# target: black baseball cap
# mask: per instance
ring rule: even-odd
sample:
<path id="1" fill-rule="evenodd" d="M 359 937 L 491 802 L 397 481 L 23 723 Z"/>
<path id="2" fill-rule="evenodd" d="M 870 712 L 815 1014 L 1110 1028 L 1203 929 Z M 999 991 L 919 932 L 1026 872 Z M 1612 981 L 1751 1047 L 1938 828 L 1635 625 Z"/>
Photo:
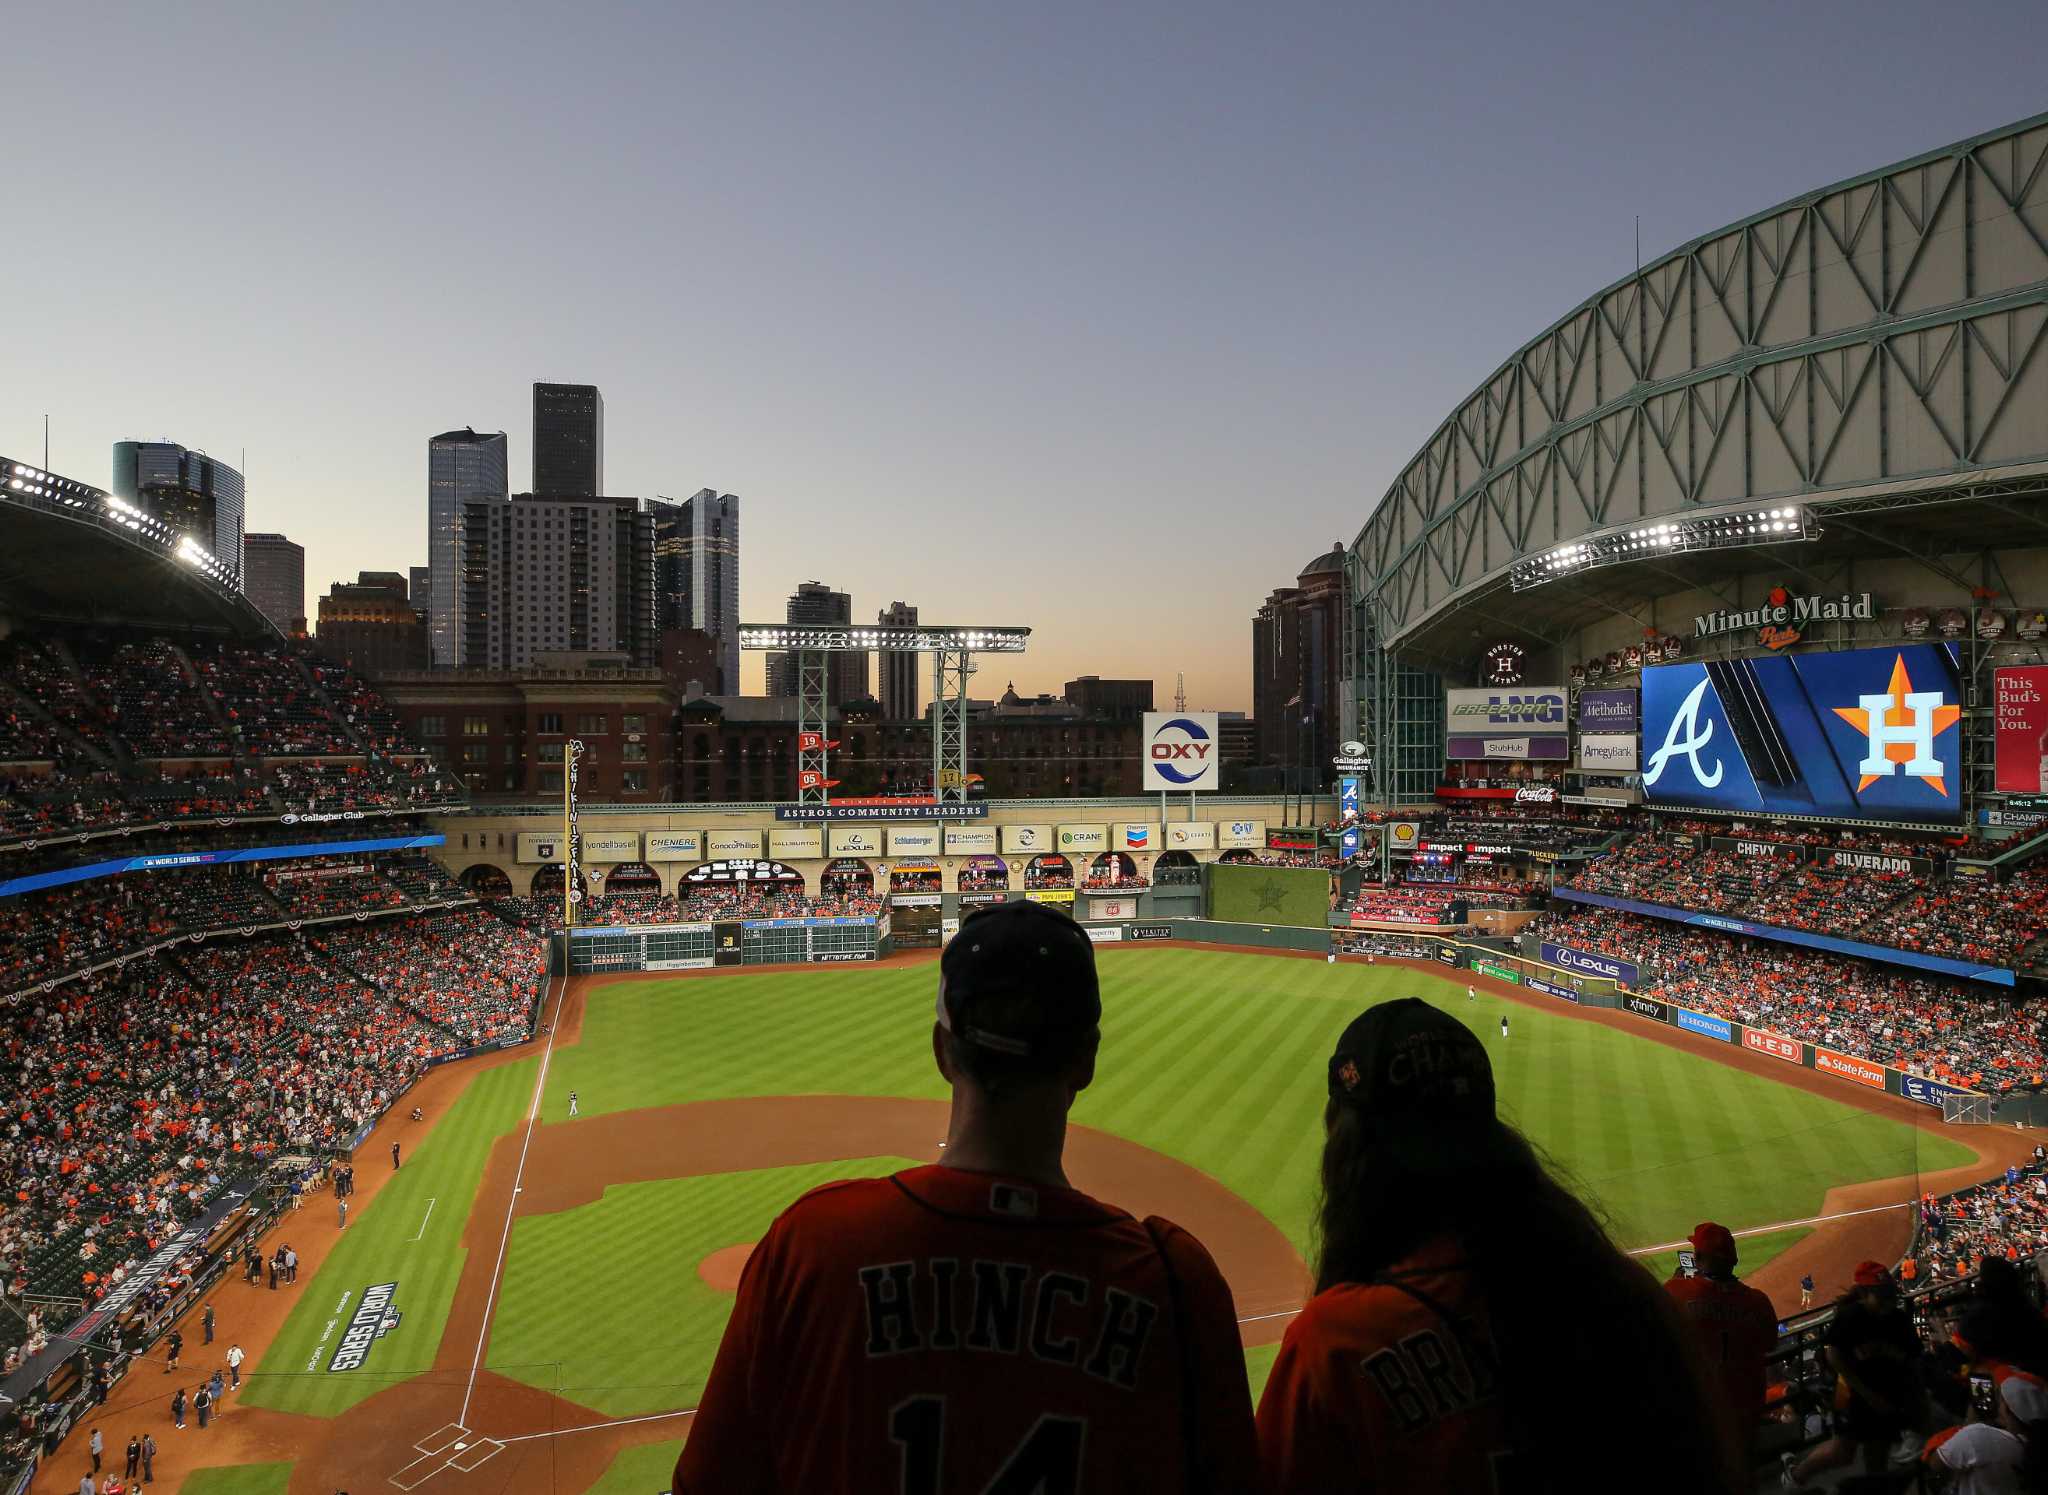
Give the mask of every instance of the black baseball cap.
<path id="1" fill-rule="evenodd" d="M 1344 1030 L 1327 1065 L 1330 1098 L 1370 1119 L 1379 1138 L 1419 1172 L 1455 1172 L 1492 1160 L 1507 1136 L 1497 1119 L 1492 1068 L 1482 1042 L 1461 1022 L 1418 998 L 1403 998 L 1367 1009 Z"/>
<path id="2" fill-rule="evenodd" d="M 1031 1059 L 1060 1058 L 1099 1023 L 1101 1008 L 1092 944 L 1084 931 L 1066 914 L 1035 901 L 1021 900 L 983 906 L 968 915 L 942 954 L 936 1020 L 961 1040 L 996 1053 Z M 992 1010 L 988 999 L 997 997 L 1028 998 L 1028 1013 L 1015 1002 L 1003 1003 L 1000 1018 Z"/>

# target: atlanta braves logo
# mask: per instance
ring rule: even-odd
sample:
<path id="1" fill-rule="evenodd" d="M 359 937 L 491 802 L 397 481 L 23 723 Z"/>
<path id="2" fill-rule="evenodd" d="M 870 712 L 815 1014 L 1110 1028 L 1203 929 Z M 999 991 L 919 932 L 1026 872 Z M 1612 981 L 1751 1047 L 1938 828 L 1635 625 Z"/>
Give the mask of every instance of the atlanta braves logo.
<path id="1" fill-rule="evenodd" d="M 1687 696 L 1672 721 L 1662 745 L 1652 756 L 1643 777 L 1645 786 L 1655 786 L 1672 760 L 1681 757 L 1686 759 L 1696 782 L 1704 789 L 1719 786 L 1724 773 L 1724 764 L 1717 756 L 1709 769 L 1703 767 L 1700 755 L 1714 736 L 1714 724 L 1710 721 L 1701 728 L 1699 712 L 1709 681 L 1703 677 Z"/>

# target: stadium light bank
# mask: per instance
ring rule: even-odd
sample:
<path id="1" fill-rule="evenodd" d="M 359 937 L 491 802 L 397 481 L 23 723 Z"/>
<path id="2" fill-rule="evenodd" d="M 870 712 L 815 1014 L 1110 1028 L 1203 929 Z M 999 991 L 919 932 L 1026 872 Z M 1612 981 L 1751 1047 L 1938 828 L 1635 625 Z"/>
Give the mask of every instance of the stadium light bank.
<path id="1" fill-rule="evenodd" d="M 1795 504 L 1761 508 L 1743 508 L 1678 520 L 1625 526 L 1543 551 L 1516 563 L 1510 573 L 1511 590 L 1519 592 L 1592 569 L 1621 564 L 1651 556 L 1818 540 L 1825 531 L 1813 524 L 1805 507 Z"/>

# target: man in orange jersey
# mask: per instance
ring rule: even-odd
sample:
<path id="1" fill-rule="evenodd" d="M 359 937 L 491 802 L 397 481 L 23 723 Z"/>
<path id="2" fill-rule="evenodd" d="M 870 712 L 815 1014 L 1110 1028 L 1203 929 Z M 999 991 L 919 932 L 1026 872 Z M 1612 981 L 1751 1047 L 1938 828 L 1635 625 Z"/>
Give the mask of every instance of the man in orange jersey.
<path id="1" fill-rule="evenodd" d="M 1243 1492 L 1257 1489 L 1257 1458 L 1244 1360 L 1230 1293 L 1204 1247 L 1166 1220 L 1141 1220 L 1072 1188 L 1062 1166 L 1068 1108 L 1094 1076 L 1101 1010 L 1091 943 L 1068 916 L 1034 902 L 995 904 L 969 915 L 943 953 L 932 1055 L 954 1092 L 944 1165 L 820 1187 L 781 1214 L 749 1258 L 724 1338 L 674 1476 L 675 1495 L 712 1495 L 1079 1491 Z"/>
<path id="2" fill-rule="evenodd" d="M 1702 1222 L 1690 1236 L 1698 1276 L 1675 1275 L 1664 1285 L 1693 1331 L 1707 1369 L 1715 1379 L 1739 1444 L 1746 1449 L 1763 1412 L 1767 1387 L 1766 1362 L 1779 1334 L 1777 1313 L 1767 1295 L 1740 1282 L 1734 1274 L 1739 1255 L 1731 1232 L 1716 1222 Z"/>

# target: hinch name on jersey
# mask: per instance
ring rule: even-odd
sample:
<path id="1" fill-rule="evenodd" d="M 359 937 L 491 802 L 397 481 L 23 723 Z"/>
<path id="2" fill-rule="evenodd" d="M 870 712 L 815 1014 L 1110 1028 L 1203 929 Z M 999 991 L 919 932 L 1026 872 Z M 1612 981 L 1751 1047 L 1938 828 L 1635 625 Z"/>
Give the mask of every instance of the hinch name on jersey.
<path id="1" fill-rule="evenodd" d="M 1145 1349 L 1160 1314 L 1156 1302 L 1114 1286 L 1098 1293 L 1089 1279 L 1062 1271 L 1047 1271 L 1030 1287 L 1031 1267 L 1015 1262 L 930 1258 L 861 1267 L 858 1274 L 865 1295 L 868 1357 L 878 1358 L 922 1350 L 1028 1355 L 1045 1364 L 1073 1367 L 1104 1383 L 1129 1390 L 1137 1387 Z"/>

